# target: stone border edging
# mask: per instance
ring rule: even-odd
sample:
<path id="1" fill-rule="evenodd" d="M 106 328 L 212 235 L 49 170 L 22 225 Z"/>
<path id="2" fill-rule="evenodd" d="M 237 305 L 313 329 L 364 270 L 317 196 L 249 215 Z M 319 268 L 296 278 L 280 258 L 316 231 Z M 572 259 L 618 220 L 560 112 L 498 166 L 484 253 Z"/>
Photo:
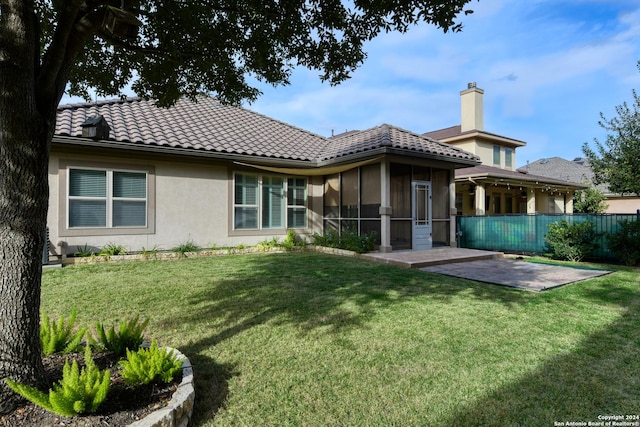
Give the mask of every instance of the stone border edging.
<path id="1" fill-rule="evenodd" d="M 148 415 L 144 418 L 140 420 L 128 425 L 128 427 L 187 427 L 191 419 L 195 398 L 195 390 L 193 384 L 193 368 L 188 358 L 178 350 L 170 347 L 164 347 L 168 351 L 174 351 L 178 360 L 183 360 L 182 371 L 182 380 L 169 403 L 164 407 Z"/>
<path id="2" fill-rule="evenodd" d="M 359 256 L 356 252 L 335 248 L 311 245 L 304 247 L 295 247 L 290 250 L 279 248 L 268 248 L 252 247 L 240 249 L 236 248 L 213 250 L 204 250 L 196 252 L 187 252 L 182 256 L 173 252 L 162 252 L 152 255 L 145 256 L 141 254 L 123 255 L 103 256 L 77 257 L 65 258 L 62 262 L 63 266 L 70 265 L 89 264 L 107 262 L 136 261 L 161 260 L 175 260 L 185 258 L 209 257 L 231 255 L 258 253 L 284 253 L 294 251 L 313 251 L 345 256 Z"/>

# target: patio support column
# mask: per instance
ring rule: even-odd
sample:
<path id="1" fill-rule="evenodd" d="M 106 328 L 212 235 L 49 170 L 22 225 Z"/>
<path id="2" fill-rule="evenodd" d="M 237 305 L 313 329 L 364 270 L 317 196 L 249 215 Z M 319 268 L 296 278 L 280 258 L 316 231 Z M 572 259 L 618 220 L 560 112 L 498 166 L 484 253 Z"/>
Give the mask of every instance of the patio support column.
<path id="1" fill-rule="evenodd" d="M 531 188 L 527 190 L 527 214 L 535 214 L 536 212 L 536 190 L 533 188 Z"/>
<path id="2" fill-rule="evenodd" d="M 474 208 L 476 216 L 485 216 L 485 199 L 486 191 L 484 185 L 477 185 L 475 191 Z"/>
<path id="3" fill-rule="evenodd" d="M 381 218 L 381 243 L 379 249 L 380 252 L 392 252 L 391 239 L 391 216 L 392 212 L 390 190 L 390 167 L 389 162 L 386 158 L 381 161 L 380 174 L 381 204 L 379 211 Z"/>
<path id="4" fill-rule="evenodd" d="M 456 234 L 456 215 L 458 214 L 456 206 L 456 196 L 455 173 L 455 169 L 450 169 L 449 195 L 450 216 L 449 231 L 449 246 L 453 247 L 457 247 Z"/>
<path id="5" fill-rule="evenodd" d="M 574 210 L 573 209 L 573 202 L 574 192 L 568 192 L 565 197 L 565 213 L 569 214 L 573 214 Z"/>

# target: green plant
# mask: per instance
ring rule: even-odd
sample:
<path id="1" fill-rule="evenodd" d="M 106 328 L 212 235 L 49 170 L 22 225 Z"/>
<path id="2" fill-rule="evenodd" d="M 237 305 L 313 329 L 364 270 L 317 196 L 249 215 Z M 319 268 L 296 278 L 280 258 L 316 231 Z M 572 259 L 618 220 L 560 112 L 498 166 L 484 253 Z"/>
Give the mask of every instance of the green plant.
<path id="1" fill-rule="evenodd" d="M 153 339 L 149 348 L 141 348 L 136 351 L 126 350 L 127 360 L 121 361 L 120 363 L 122 370 L 121 374 L 124 380 L 131 385 L 148 384 L 152 382 L 161 381 L 166 383 L 170 382 L 182 366 L 183 360 L 178 360 L 173 350 L 168 351 L 163 348 L 158 348 L 156 341 Z"/>
<path id="2" fill-rule="evenodd" d="M 190 240 L 188 240 L 188 241 L 172 249 L 174 251 L 173 252 L 177 253 L 180 257 L 184 257 L 187 253 L 192 252 L 196 252 L 200 250 L 201 249 Z"/>
<path id="3" fill-rule="evenodd" d="M 139 317 L 136 316 L 129 322 L 125 319 L 121 322 L 118 330 L 116 331 L 113 326 L 109 330 L 105 330 L 104 326 L 100 323 L 96 324 L 97 340 L 92 340 L 94 344 L 99 346 L 120 356 L 124 356 L 127 350 L 135 350 L 143 343 L 143 330 L 147 327 L 149 320 L 147 317 L 143 322 L 139 322 Z"/>
<path id="4" fill-rule="evenodd" d="M 281 244 L 278 239 L 277 237 L 273 237 L 270 239 L 264 239 L 266 240 L 260 242 L 256 245 L 259 249 L 264 250 L 270 249 L 273 248 L 277 248 L 281 246 Z"/>
<path id="5" fill-rule="evenodd" d="M 289 229 L 286 236 L 281 244 L 281 246 L 289 250 L 290 250 L 294 247 L 298 246 L 302 247 L 306 247 L 306 242 L 304 239 L 297 235 L 295 231 L 291 229 Z"/>
<path id="6" fill-rule="evenodd" d="M 105 399 L 108 393 L 110 384 L 110 370 L 105 370 L 101 372 L 92 359 L 90 346 L 85 347 L 85 367 L 80 370 L 76 360 L 70 365 L 66 360 L 63 370 L 62 380 L 53 385 L 48 394 L 30 386 L 13 381 L 7 378 L 6 382 L 11 389 L 37 405 L 45 409 L 63 416 L 71 417 L 78 414 L 95 412 L 99 406 Z"/>
<path id="7" fill-rule="evenodd" d="M 554 258 L 572 261 L 576 262 L 580 261 L 599 247 L 597 240 L 602 234 L 595 231 L 595 227 L 593 223 L 587 221 L 570 223 L 565 220 L 548 224 L 548 231 L 545 240 Z"/>
<path id="8" fill-rule="evenodd" d="M 160 250 L 158 246 L 155 244 L 152 248 L 148 249 L 144 247 L 142 247 L 141 255 L 142 255 L 144 259 L 147 259 L 152 258 L 156 259 Z"/>
<path id="9" fill-rule="evenodd" d="M 41 313 L 40 332 L 40 340 L 42 349 L 42 353 L 46 356 L 58 352 L 68 353 L 74 351 L 79 347 L 80 343 L 88 328 L 81 328 L 74 333 L 72 332 L 76 316 L 76 310 L 74 307 L 68 321 L 65 321 L 64 317 L 60 316 L 57 322 L 52 322 L 44 312 Z"/>
<path id="10" fill-rule="evenodd" d="M 620 222 L 620 228 L 614 233 L 607 235 L 607 246 L 625 265 L 632 266 L 640 266 L 640 221 L 631 221 L 625 220 Z"/>
<path id="11" fill-rule="evenodd" d="M 98 254 L 99 255 L 108 257 L 116 255 L 125 255 L 128 253 L 123 245 L 117 245 L 113 243 L 109 243 L 102 248 Z"/>
<path id="12" fill-rule="evenodd" d="M 74 256 L 79 257 L 89 257 L 95 255 L 95 251 L 90 247 L 86 244 L 82 247 L 78 246 L 77 245 L 76 252 L 74 252 Z"/>
<path id="13" fill-rule="evenodd" d="M 590 213 L 597 214 L 604 213 L 609 205 L 606 202 L 606 197 L 604 193 L 595 187 L 591 187 L 584 190 L 579 190 L 575 192 L 573 200 L 574 202 L 574 213 Z"/>
<path id="14" fill-rule="evenodd" d="M 335 232 L 331 232 L 321 235 L 316 233 L 312 236 L 314 245 L 330 247 L 348 250 L 358 253 L 364 253 L 372 251 L 375 247 L 376 239 L 376 232 L 360 234 L 354 228 L 347 228 L 339 234 Z"/>

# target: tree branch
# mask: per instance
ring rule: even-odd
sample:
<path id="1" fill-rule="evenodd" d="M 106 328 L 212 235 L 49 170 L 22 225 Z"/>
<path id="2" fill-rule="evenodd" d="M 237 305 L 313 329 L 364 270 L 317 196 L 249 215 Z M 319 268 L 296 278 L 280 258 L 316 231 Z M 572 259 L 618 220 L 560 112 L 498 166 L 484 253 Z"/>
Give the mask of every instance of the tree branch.
<path id="1" fill-rule="evenodd" d="M 68 0 L 57 14 L 58 21 L 52 41 L 47 50 L 41 67 L 36 78 L 36 92 L 39 103 L 44 108 L 57 104 L 63 93 L 69 71 L 77 55 L 85 44 L 88 38 L 97 32 L 101 17 L 99 6 L 106 4 L 106 1 L 92 2 L 92 9 L 88 10 L 84 0 Z M 60 82 L 63 78 L 65 82 L 60 88 Z"/>

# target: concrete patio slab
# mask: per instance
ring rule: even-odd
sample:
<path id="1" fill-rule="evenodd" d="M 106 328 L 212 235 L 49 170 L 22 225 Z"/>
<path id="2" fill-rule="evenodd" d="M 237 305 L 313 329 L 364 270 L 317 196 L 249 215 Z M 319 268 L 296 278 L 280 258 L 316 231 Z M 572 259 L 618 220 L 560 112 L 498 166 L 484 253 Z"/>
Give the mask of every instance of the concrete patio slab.
<path id="1" fill-rule="evenodd" d="M 532 291 L 541 291 L 584 280 L 608 274 L 611 271 L 592 269 L 587 269 L 527 262 L 523 260 L 501 258 L 499 259 L 484 260 L 446 264 L 421 268 L 421 270 L 436 273 L 510 287 Z"/>
<path id="2" fill-rule="evenodd" d="M 499 258 L 503 256 L 503 253 L 499 252 L 460 248 L 446 247 L 439 247 L 426 250 L 418 250 L 396 251 L 388 253 L 367 253 L 360 256 L 367 259 L 408 268 L 419 268 L 444 264 Z"/>

